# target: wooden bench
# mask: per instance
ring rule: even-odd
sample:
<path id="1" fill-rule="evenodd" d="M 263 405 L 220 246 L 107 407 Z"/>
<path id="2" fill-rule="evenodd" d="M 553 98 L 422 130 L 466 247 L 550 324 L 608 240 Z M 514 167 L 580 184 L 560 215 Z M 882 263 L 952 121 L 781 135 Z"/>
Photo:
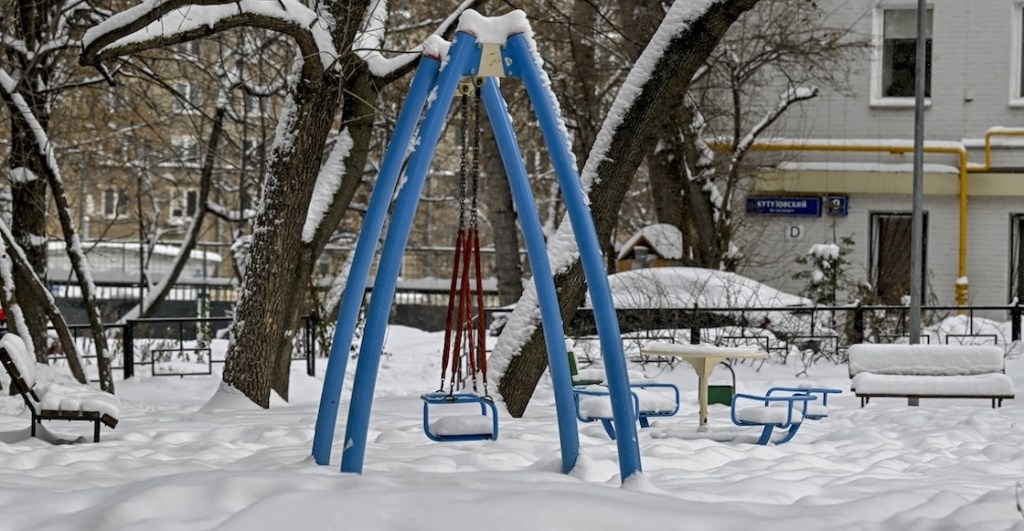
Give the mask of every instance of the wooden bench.
<path id="1" fill-rule="evenodd" d="M 1002 400 L 1015 398 L 1013 382 L 1005 373 L 1004 351 L 996 346 L 963 345 L 857 344 L 850 347 L 848 364 L 852 390 L 861 400 L 862 407 L 875 397 L 906 397 L 913 405 L 919 398 L 980 398 L 991 399 L 993 408 L 1002 405 Z"/>
<path id="2" fill-rule="evenodd" d="M 792 439 L 798 431 L 804 420 L 819 420 L 828 417 L 828 395 L 842 393 L 839 389 L 808 387 L 773 387 L 763 396 L 747 394 L 735 394 L 731 406 L 731 419 L 737 426 L 762 426 L 762 434 L 756 443 L 766 446 L 770 441 L 774 428 L 786 429 L 788 433 L 775 444 L 782 444 Z M 738 407 L 742 403 L 747 405 Z"/>
<path id="3" fill-rule="evenodd" d="M 100 425 L 103 424 L 113 429 L 118 423 L 120 401 L 112 395 L 85 386 L 60 384 L 56 382 L 40 383 L 36 381 L 36 363 L 34 357 L 29 353 L 20 337 L 8 332 L 0 340 L 0 361 L 10 378 L 10 388 L 21 395 L 31 414 L 31 435 L 36 437 L 36 425 L 46 420 L 89 421 L 94 423 L 93 442 L 100 442 Z"/>

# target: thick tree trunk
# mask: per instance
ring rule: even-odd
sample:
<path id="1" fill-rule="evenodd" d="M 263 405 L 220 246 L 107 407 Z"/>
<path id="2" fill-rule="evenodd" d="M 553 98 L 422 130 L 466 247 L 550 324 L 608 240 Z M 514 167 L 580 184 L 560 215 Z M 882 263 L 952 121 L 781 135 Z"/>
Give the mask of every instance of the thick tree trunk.
<path id="1" fill-rule="evenodd" d="M 680 175 L 679 169 L 681 162 L 673 149 L 665 148 L 647 157 L 647 162 L 650 185 L 649 189 L 656 219 L 660 223 L 669 224 L 681 228 L 683 224 L 683 199 L 682 182 L 684 177 Z"/>
<path id="2" fill-rule="evenodd" d="M 481 132 L 481 152 L 483 156 L 483 187 L 485 191 L 484 198 L 487 202 L 488 214 L 495 250 L 494 258 L 499 300 L 499 304 L 503 306 L 514 304 L 523 293 L 523 268 L 521 260 L 517 219 L 510 188 L 500 155 L 491 128 L 485 125 Z"/>
<path id="3" fill-rule="evenodd" d="M 13 205 L 11 232 L 24 253 L 35 274 L 42 279 L 46 279 L 46 234 L 47 184 L 37 155 L 38 149 L 33 133 L 15 110 L 11 109 L 11 146 L 8 163 L 11 169 L 26 168 L 31 174 L 22 173 L 23 179 L 13 178 L 11 184 Z M 16 265 L 13 270 L 18 299 L 39 361 L 46 363 L 46 340 L 47 318 L 43 308 L 45 304 L 27 284 L 32 283 L 32 275 Z M 61 2 L 46 3 L 35 0 L 18 0 L 16 26 L 18 35 L 26 49 L 32 50 L 47 39 L 52 14 L 61 8 Z M 36 89 L 45 88 L 51 76 L 48 60 L 37 63 L 24 63 L 19 65 L 23 77 L 31 82 L 22 83 L 19 91 L 45 132 L 49 127 L 49 115 L 45 96 Z M 19 57 L 15 61 L 28 61 Z"/>
<path id="4" fill-rule="evenodd" d="M 656 62 L 647 81 L 626 110 L 620 126 L 615 130 L 607 152 L 598 160 L 592 159 L 588 167 L 596 165 L 596 181 L 589 192 L 592 212 L 599 240 L 608 240 L 624 196 L 622 191 L 627 190 L 643 158 L 650 150 L 643 144 L 650 138 L 659 122 L 658 117 L 667 115 L 674 106 L 679 104 L 697 70 L 730 26 L 740 15 L 754 6 L 758 0 L 727 0 L 712 5 L 669 41 L 664 53 Z M 519 417 L 524 413 L 530 397 L 547 365 L 547 355 L 541 327 L 537 326 L 518 354 L 511 359 L 499 382 L 499 390 L 512 416 Z M 582 301 L 585 293 L 585 286 L 580 274 L 581 264 L 578 257 L 566 272 L 556 274 L 555 283 L 559 294 L 563 320 L 568 320 Z"/>
<path id="5" fill-rule="evenodd" d="M 319 228 L 311 242 L 302 246 L 301 258 L 291 272 L 292 297 L 288 307 L 292 315 L 288 317 L 289 327 L 284 333 L 278 335 L 280 342 L 274 365 L 272 387 L 283 398 L 287 401 L 292 348 L 291 338 L 298 325 L 303 308 L 307 308 L 309 283 L 317 259 L 340 222 L 360 186 L 371 144 L 375 112 L 374 103 L 377 98 L 377 90 L 369 73 L 361 72 L 347 79 L 343 92 L 345 95 L 341 110 L 343 128 L 347 128 L 352 140 L 352 146 L 346 159 L 341 184 L 334 197 L 331 208 L 326 212 Z M 357 65 L 353 64 L 343 71 L 354 71 Z"/>
<path id="6" fill-rule="evenodd" d="M 11 170 L 22 168 L 17 175 L 25 178 L 14 178 L 11 183 L 12 203 L 12 223 L 11 230 L 16 242 L 24 251 L 33 273 L 40 278 L 46 279 L 46 222 L 47 184 L 38 157 L 38 148 L 31 131 L 16 112 L 11 112 L 12 147 L 9 162 Z M 47 318 L 44 311 L 45 301 L 38 298 L 34 290 L 27 287 L 32 281 L 32 275 L 16 264 L 13 269 L 18 300 L 24 313 L 25 323 L 31 336 L 37 360 L 42 363 L 46 362 L 46 340 Z M 45 124 L 45 109 L 39 104 L 36 111 L 44 113 L 42 117 L 36 115 L 41 124 Z M 26 101 L 31 102 L 32 98 L 26 95 Z"/>
<path id="7" fill-rule="evenodd" d="M 224 382 L 239 390 L 258 405 L 268 408 L 275 364 L 281 355 L 284 343 L 294 328 L 299 310 L 294 303 L 296 293 L 304 289 L 308 276 L 300 279 L 295 270 L 309 270 L 308 256 L 301 237 L 305 218 L 294 213 L 307 211 L 323 157 L 323 150 L 340 96 L 340 82 L 328 76 L 320 81 L 301 80 L 293 93 L 294 114 L 284 116 L 281 120 L 291 120 L 274 151 L 272 165 L 262 195 L 262 206 L 255 220 L 250 258 L 231 330 L 231 336 L 223 376 Z"/>

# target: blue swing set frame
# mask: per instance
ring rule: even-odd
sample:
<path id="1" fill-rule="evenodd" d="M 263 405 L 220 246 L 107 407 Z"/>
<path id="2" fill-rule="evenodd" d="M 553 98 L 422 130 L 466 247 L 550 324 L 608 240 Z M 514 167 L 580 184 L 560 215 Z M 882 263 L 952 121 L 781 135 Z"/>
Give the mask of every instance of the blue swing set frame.
<path id="1" fill-rule="evenodd" d="M 479 78 L 481 96 L 497 141 L 519 219 L 537 294 L 554 390 L 563 471 L 567 473 L 575 466 L 580 451 L 572 386 L 556 292 L 541 226 L 520 149 L 496 77 L 515 77 L 523 82 L 552 160 L 578 246 L 597 325 L 614 420 L 619 429 L 616 440 L 622 481 L 641 470 L 638 438 L 621 337 L 598 240 L 574 158 L 547 79 L 534 52 L 525 13 L 517 10 L 503 16 L 499 26 L 520 29 L 497 42 L 491 37 L 478 39 L 476 28 L 494 21 L 467 9 L 445 57 L 423 54 L 383 161 L 354 254 L 327 365 L 312 450 L 316 464 L 329 464 L 347 359 L 372 262 L 391 199 L 398 188 L 391 220 L 383 246 L 369 305 L 355 373 L 341 462 L 341 472 L 362 473 L 370 412 L 388 317 L 402 258 L 424 182 L 458 85 L 463 78 Z M 403 184 L 397 187 L 408 147 L 415 146 L 405 168 Z M 424 113 L 415 144 L 413 138 L 420 115 Z"/>

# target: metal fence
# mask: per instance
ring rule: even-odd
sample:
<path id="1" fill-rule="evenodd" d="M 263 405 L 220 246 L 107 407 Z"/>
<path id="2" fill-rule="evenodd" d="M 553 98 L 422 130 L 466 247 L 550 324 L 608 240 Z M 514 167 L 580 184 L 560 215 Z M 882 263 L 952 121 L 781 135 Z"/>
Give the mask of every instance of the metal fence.
<path id="1" fill-rule="evenodd" d="M 727 308 L 695 306 L 687 309 L 619 309 L 617 313 L 627 355 L 640 362 L 656 362 L 643 356 L 642 346 L 649 341 L 682 342 L 706 342 L 723 346 L 756 346 L 766 351 L 776 360 L 786 361 L 788 356 L 797 355 L 806 367 L 822 360 L 845 364 L 849 345 L 863 342 L 888 343 L 908 341 L 907 320 L 909 308 L 905 306 L 861 306 L 773 308 Z M 113 357 L 113 369 L 122 371 L 125 378 L 134 377 L 138 369 L 148 367 L 153 377 L 213 374 L 213 365 L 225 362 L 210 345 L 211 339 L 225 336 L 230 317 L 156 318 L 128 320 L 124 325 L 107 325 L 106 330 Z M 993 344 L 1009 349 L 1011 342 L 1020 341 L 1024 306 L 922 306 L 923 342 L 949 344 Z M 305 359 L 307 374 L 315 376 L 317 356 L 327 356 L 327 349 L 322 347 L 330 335 L 316 315 L 306 315 L 293 338 L 293 360 Z M 565 325 L 566 338 L 586 341 L 596 335 L 593 310 L 579 309 Z M 91 331 L 87 325 L 71 325 L 70 329 L 86 360 L 95 360 Z M 500 332 L 502 318 L 509 310 L 492 309 L 487 312 L 493 334 Z M 596 352 L 581 350 L 576 353 L 581 362 L 594 361 L 599 357 Z M 65 357 L 55 343 L 48 356 L 55 360 Z M 95 361 L 89 364 L 89 371 L 95 373 Z"/>
<path id="2" fill-rule="evenodd" d="M 807 366 L 823 359 L 845 364 L 849 345 L 866 342 L 875 343 L 908 342 L 908 306 L 860 306 L 792 308 L 723 308 L 695 306 L 691 309 L 626 309 L 617 311 L 627 353 L 639 361 L 651 361 L 643 355 L 641 347 L 645 342 L 654 341 L 700 343 L 705 342 L 723 346 L 755 346 L 784 361 L 790 355 L 799 355 Z M 922 343 L 962 344 L 987 344 L 1001 346 L 1008 351 L 1011 343 L 1020 340 L 1023 306 L 922 306 Z M 566 336 L 577 340 L 592 338 L 596 333 L 592 309 L 580 309 L 566 325 Z M 592 360 L 584 350 L 583 361 Z"/>
<path id="3" fill-rule="evenodd" d="M 147 367 L 153 377 L 204 375 L 213 374 L 213 365 L 225 362 L 211 346 L 212 339 L 224 336 L 232 317 L 195 318 L 153 318 L 128 320 L 123 324 L 104 325 L 111 354 L 112 370 L 121 371 L 125 379 L 136 376 L 137 369 Z M 317 349 L 316 330 L 320 320 L 314 315 L 301 316 L 300 327 L 293 339 L 292 360 L 305 360 L 307 374 L 315 377 Z M 92 332 L 89 325 L 75 324 L 68 327 L 82 355 L 84 366 L 95 380 L 96 357 Z M 48 360 L 58 362 L 66 358 L 58 342 L 54 341 L 48 346 Z"/>

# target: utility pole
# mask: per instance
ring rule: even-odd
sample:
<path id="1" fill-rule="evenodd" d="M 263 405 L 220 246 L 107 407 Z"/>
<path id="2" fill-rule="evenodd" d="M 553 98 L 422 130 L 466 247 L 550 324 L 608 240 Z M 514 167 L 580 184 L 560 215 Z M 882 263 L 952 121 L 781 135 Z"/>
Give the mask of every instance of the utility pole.
<path id="1" fill-rule="evenodd" d="M 923 239 L 923 155 L 924 133 L 924 107 L 926 72 L 926 0 L 918 0 L 916 16 L 915 106 L 915 122 L 913 164 L 913 184 L 910 277 L 910 303 L 908 325 L 909 341 L 911 345 L 920 343 L 922 285 Z M 908 398 L 908 406 L 918 406 L 918 398 Z"/>

